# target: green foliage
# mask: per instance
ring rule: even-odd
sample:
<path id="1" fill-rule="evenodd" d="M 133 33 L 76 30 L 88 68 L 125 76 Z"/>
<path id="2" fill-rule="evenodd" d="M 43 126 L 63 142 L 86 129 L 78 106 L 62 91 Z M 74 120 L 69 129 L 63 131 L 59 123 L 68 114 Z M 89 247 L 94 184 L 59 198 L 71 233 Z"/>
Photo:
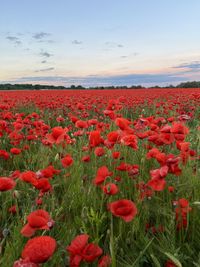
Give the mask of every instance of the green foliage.
<path id="1" fill-rule="evenodd" d="M 68 246 L 75 236 L 81 233 L 88 233 L 91 241 L 97 243 L 103 249 L 105 254 L 111 255 L 113 267 L 162 267 L 167 260 L 171 260 L 178 267 L 190 267 L 199 266 L 200 262 L 199 250 L 200 246 L 200 199 L 199 168 L 194 172 L 197 161 L 190 161 L 185 165 L 181 166 L 183 171 L 180 177 L 176 177 L 170 173 L 166 181 L 175 187 L 175 191 L 171 193 L 166 189 L 162 192 L 156 192 L 154 196 L 140 201 L 136 187 L 136 183 L 149 181 L 149 171 L 158 167 L 158 163 L 154 159 L 149 160 L 145 157 L 147 150 L 142 146 L 143 142 L 139 140 L 139 149 L 135 151 L 129 147 L 123 147 L 116 145 L 115 149 L 121 151 L 121 156 L 127 163 L 140 165 L 140 173 L 137 178 L 131 179 L 126 172 L 120 173 L 122 181 L 119 194 L 115 196 L 107 196 L 103 194 L 101 189 L 94 186 L 92 182 L 99 166 L 105 165 L 113 172 L 113 176 L 119 175 L 111 159 L 111 151 L 105 148 L 106 154 L 101 158 L 96 157 L 90 150 L 91 162 L 86 164 L 81 161 L 83 155 L 82 146 L 88 144 L 88 135 L 77 137 L 75 144 L 64 147 L 55 145 L 51 148 L 45 146 L 39 141 L 31 142 L 29 151 L 25 151 L 20 155 L 14 156 L 8 161 L 0 160 L 0 166 L 1 176 L 6 176 L 16 169 L 21 171 L 30 170 L 36 172 L 51 164 L 62 171 L 51 180 L 53 191 L 43 197 L 42 208 L 48 211 L 56 223 L 48 234 L 56 239 L 58 248 L 52 259 L 42 266 L 69 266 L 69 256 L 66 251 L 66 246 Z M 38 208 L 35 202 L 39 192 L 18 179 L 15 191 L 17 197 L 13 198 L 12 192 L 0 192 L 0 266 L 4 267 L 11 266 L 15 260 L 19 258 L 27 239 L 19 233 L 26 221 L 27 214 Z M 132 199 L 136 204 L 139 212 L 132 222 L 127 223 L 119 218 L 114 217 L 108 212 L 107 203 L 123 198 Z M 188 216 L 189 223 L 187 228 L 177 231 L 176 227 L 173 201 L 183 197 L 189 199 L 192 211 Z M 199 137 L 196 129 L 199 124 L 198 111 L 196 116 L 190 126 L 190 142 L 199 150 Z M 75 163 L 67 169 L 62 168 L 60 161 L 62 154 L 71 154 Z M 124 109 L 122 112 L 124 117 L 137 118 L 141 115 L 141 110 L 138 106 L 134 111 Z M 44 122 L 54 127 L 57 122 L 50 121 L 51 115 L 47 109 L 43 115 Z M 156 227 L 163 226 L 165 231 L 155 232 L 146 229 L 146 224 L 150 222 Z M 175 146 L 163 146 L 163 152 L 176 154 L 177 150 Z M 145 115 L 155 114 L 156 107 L 145 106 Z M 1 149 L 11 149 L 5 136 L 1 141 Z M 19 111 L 28 114 L 32 112 L 33 107 L 20 107 Z M 14 203 L 17 207 L 17 212 L 14 216 L 7 211 Z M 2 236 L 5 229 L 9 230 L 8 236 Z M 40 230 L 36 235 L 42 235 L 48 233 Z M 110 128 L 116 130 L 116 126 L 113 122 Z M 98 266 L 95 262 L 89 266 Z M 121 164 L 119 158 L 117 164 Z"/>
<path id="2" fill-rule="evenodd" d="M 184 82 L 177 85 L 176 87 L 179 88 L 200 88 L 200 81 L 192 81 L 190 82 L 189 80 L 188 82 Z"/>

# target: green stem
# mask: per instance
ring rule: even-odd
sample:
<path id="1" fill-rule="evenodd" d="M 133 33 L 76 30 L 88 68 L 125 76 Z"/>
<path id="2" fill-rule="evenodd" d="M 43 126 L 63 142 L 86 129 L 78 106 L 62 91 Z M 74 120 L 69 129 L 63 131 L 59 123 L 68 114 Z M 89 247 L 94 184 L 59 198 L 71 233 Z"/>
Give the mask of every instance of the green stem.
<path id="1" fill-rule="evenodd" d="M 111 220 L 110 231 L 111 229 L 110 238 L 110 249 L 112 261 L 112 267 L 116 267 L 116 259 L 115 254 L 114 243 L 113 228 L 113 217 L 111 213 Z"/>

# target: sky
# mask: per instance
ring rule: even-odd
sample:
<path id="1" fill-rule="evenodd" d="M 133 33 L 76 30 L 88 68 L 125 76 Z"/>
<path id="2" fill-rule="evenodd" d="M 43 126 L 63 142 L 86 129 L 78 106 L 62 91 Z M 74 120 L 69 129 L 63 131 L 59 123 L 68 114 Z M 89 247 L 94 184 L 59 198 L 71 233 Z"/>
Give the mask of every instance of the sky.
<path id="1" fill-rule="evenodd" d="M 177 84 L 185 81 L 200 80 L 200 15 L 200 0 L 77 0 L 0 0 L 0 83 L 23 83 L 61 85 L 68 86 L 73 85 L 82 85 L 88 87 L 96 86 L 125 85 L 129 86 L 141 84 L 145 86 Z"/>

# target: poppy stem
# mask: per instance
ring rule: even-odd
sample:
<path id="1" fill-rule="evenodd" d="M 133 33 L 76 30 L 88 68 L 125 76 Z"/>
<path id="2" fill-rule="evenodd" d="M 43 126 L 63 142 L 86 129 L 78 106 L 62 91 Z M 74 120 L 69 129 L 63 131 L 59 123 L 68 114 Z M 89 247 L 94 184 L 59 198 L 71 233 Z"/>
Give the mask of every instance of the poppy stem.
<path id="1" fill-rule="evenodd" d="M 112 267 L 116 267 L 116 260 L 115 253 L 114 242 L 113 227 L 113 217 L 111 213 L 111 220 L 110 231 L 111 229 L 110 236 L 110 249 L 112 261 Z"/>

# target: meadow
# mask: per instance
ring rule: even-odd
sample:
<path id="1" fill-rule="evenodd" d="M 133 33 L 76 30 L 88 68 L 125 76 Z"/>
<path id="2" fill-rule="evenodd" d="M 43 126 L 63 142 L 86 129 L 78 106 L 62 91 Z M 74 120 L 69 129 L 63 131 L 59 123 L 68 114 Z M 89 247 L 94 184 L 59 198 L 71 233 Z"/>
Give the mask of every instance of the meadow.
<path id="1" fill-rule="evenodd" d="M 142 89 L 134 90 L 20 91 L 0 92 L 0 267 L 37 267 L 41 266 L 76 267 L 80 266 L 119 267 L 200 267 L 200 93 L 199 89 Z"/>

